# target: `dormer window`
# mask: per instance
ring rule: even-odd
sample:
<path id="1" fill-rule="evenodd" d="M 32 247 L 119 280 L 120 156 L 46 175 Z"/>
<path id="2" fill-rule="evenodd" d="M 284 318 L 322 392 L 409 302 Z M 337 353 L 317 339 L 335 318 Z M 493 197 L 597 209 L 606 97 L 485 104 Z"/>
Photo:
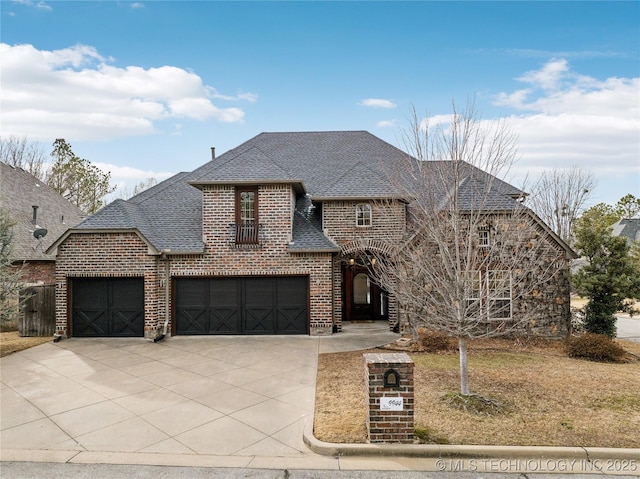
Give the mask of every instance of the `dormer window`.
<path id="1" fill-rule="evenodd" d="M 361 203 L 356 205 L 356 226 L 361 227 L 368 227 L 372 225 L 372 212 L 371 205 L 367 203 Z"/>
<path id="2" fill-rule="evenodd" d="M 258 187 L 236 187 L 236 244 L 254 244 L 258 243 L 258 232 L 259 228 L 258 215 Z"/>

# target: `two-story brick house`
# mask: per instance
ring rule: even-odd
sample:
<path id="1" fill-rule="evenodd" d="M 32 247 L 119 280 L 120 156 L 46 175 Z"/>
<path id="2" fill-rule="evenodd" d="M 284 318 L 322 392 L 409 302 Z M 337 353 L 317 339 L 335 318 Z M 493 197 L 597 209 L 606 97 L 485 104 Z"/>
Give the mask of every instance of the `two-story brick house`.
<path id="1" fill-rule="evenodd" d="M 163 332 L 179 335 L 212 334 L 329 334 L 340 331 L 344 322 L 362 320 L 386 321 L 392 327 L 398 320 L 397 301 L 374 283 L 361 263 L 365 253 L 386 253 L 404 236 L 407 220 L 407 202 L 396 193 L 383 166 L 406 157 L 405 153 L 365 131 L 341 132 L 262 133 L 189 173 L 180 173 L 127 201 L 117 200 L 75 228 L 67 231 L 51 248 L 57 255 L 57 334 L 75 336 L 135 336 L 155 338 Z"/>

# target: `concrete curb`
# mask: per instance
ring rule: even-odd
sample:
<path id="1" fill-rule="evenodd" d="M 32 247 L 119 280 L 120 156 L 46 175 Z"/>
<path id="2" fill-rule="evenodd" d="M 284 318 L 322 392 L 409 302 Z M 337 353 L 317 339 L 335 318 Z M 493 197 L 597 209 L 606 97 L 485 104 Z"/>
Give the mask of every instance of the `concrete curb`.
<path id="1" fill-rule="evenodd" d="M 477 445 L 433 445 L 411 444 L 353 444 L 331 443 L 320 441 L 313 434 L 313 422 L 308 420 L 303 433 L 303 439 L 306 445 L 315 453 L 327 456 L 374 456 L 436 458 L 444 457 L 467 458 L 495 458 L 506 459 L 510 458 L 559 459 L 573 459 L 591 461 L 596 459 L 603 460 L 640 460 L 640 449 L 630 448 L 572 447 L 532 446 L 499 446 Z"/>

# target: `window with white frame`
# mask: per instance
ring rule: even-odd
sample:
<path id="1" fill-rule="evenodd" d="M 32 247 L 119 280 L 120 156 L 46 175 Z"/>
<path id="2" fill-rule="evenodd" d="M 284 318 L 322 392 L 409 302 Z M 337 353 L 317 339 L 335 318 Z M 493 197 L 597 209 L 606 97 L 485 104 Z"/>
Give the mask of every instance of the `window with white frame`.
<path id="1" fill-rule="evenodd" d="M 478 227 L 478 246 L 482 248 L 488 248 L 490 245 L 490 231 L 488 226 L 481 226 L 483 227 Z"/>
<path id="2" fill-rule="evenodd" d="M 481 308 L 482 300 L 481 275 L 480 271 L 469 271 L 464 273 L 465 283 L 464 285 L 465 289 L 466 316 L 470 318 L 479 317 Z"/>
<path id="3" fill-rule="evenodd" d="M 495 320 L 503 320 L 512 318 L 512 283 L 510 271 L 504 270 L 490 270 L 482 272 L 476 271 L 470 271 L 465 274 L 465 299 L 467 311 L 467 317 L 472 318 L 484 318 L 490 321 Z"/>
<path id="4" fill-rule="evenodd" d="M 502 320 L 511 318 L 512 314 L 511 308 L 512 306 L 512 288 L 510 271 L 498 270 L 487 271 L 487 298 L 488 320 Z"/>
<path id="5" fill-rule="evenodd" d="M 356 205 L 356 226 L 362 227 L 366 227 L 371 226 L 372 222 L 372 212 L 371 205 L 367 203 L 361 203 Z"/>

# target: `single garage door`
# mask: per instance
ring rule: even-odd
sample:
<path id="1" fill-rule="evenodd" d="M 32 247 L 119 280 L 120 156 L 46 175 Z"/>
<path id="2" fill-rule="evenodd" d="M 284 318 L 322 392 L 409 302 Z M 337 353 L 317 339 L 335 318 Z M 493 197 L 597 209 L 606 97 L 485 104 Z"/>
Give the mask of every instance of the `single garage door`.
<path id="1" fill-rule="evenodd" d="M 142 337 L 144 333 L 144 283 L 142 278 L 78 278 L 71 281 L 72 311 L 72 336 L 81 337 Z"/>
<path id="2" fill-rule="evenodd" d="M 308 334 L 308 277 L 291 277 L 206 278 L 183 278 L 175 280 L 175 305 L 176 333 L 181 335 L 216 334 L 254 335 L 265 334 Z"/>

